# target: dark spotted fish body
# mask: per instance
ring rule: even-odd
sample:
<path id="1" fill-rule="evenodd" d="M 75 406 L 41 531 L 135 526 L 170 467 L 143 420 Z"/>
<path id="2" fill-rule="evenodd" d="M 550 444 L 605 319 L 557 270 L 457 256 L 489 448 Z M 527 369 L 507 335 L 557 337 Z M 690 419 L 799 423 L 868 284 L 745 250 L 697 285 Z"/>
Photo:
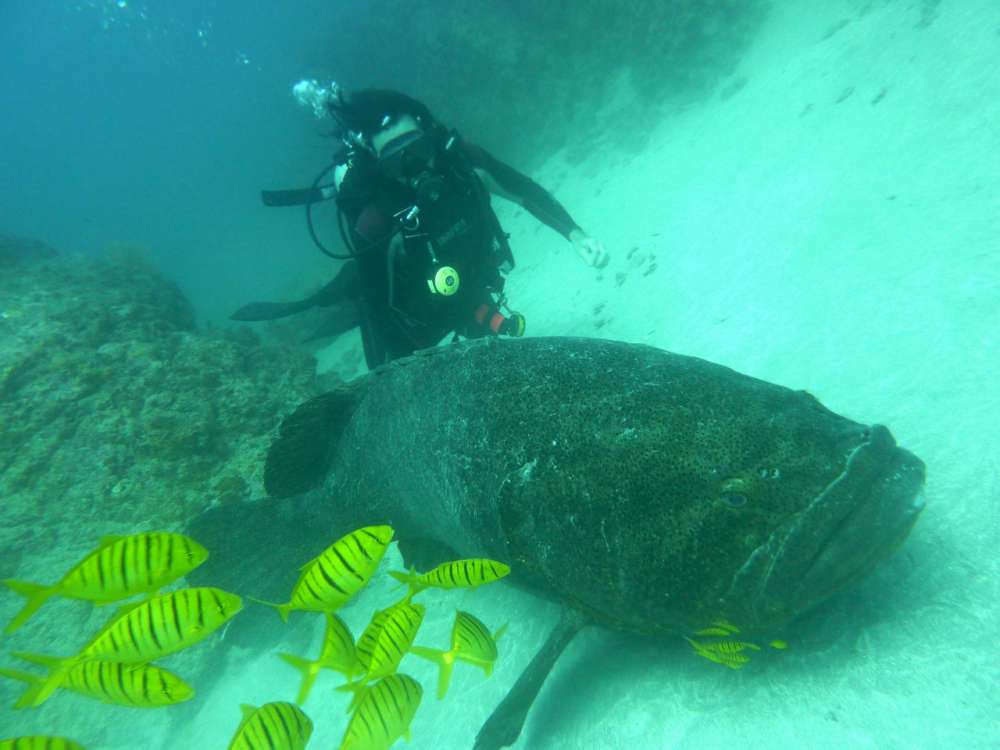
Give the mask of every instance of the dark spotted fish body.
<path id="1" fill-rule="evenodd" d="M 309 401 L 286 419 L 268 457 L 264 483 L 273 496 L 289 496 L 322 484 L 331 519 L 345 526 L 391 523 L 399 538 L 437 539 L 463 557 L 495 559 L 511 566 L 510 578 L 564 604 L 568 613 L 536 669 L 543 675 L 582 622 L 596 622 L 619 629 L 647 633 L 690 633 L 722 618 L 749 634 L 778 628 L 866 573 L 905 539 L 922 509 L 923 462 L 897 446 L 885 426 L 860 424 L 828 411 L 812 395 L 752 378 L 716 364 L 644 346 L 592 339 L 537 338 L 509 340 L 483 339 L 430 350 L 386 366 L 338 390 Z M 510 738 L 507 720 L 476 747 L 498 747 Z M 536 684 L 517 701 L 533 700 Z"/>
<path id="2" fill-rule="evenodd" d="M 873 566 L 906 536 L 920 510 L 924 464 L 896 445 L 886 427 L 859 424 L 828 411 L 811 395 L 754 379 L 712 363 L 643 346 L 591 339 L 540 338 L 464 342 L 395 362 L 340 390 L 307 402 L 286 421 L 269 457 L 265 478 L 270 493 L 281 496 L 329 478 L 324 489 L 339 524 L 391 523 L 399 537 L 435 538 L 468 558 L 487 557 L 509 564 L 512 577 L 609 625 L 634 631 L 688 633 L 720 617 L 736 623 L 744 633 L 779 627 Z"/>

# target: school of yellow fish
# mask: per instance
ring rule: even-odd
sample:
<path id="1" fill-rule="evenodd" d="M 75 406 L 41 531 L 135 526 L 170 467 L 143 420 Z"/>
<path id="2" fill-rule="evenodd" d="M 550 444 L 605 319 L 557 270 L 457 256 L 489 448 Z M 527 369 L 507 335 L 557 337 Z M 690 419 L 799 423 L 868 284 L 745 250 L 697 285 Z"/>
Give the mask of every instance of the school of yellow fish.
<path id="1" fill-rule="evenodd" d="M 472 589 L 501 579 L 510 573 L 508 565 L 489 559 L 452 560 L 424 573 L 390 571 L 390 575 L 408 588 L 403 599 L 375 613 L 357 641 L 336 612 L 370 582 L 394 537 L 392 527 L 368 526 L 345 535 L 304 565 L 285 604 L 251 600 L 275 608 L 285 622 L 292 611 L 322 612 L 326 625 L 319 656 L 314 660 L 283 652 L 277 656 L 301 673 L 302 681 L 295 703 L 273 702 L 257 707 L 242 705 L 243 715 L 228 750 L 304 750 L 311 736 L 314 724 L 301 708 L 322 670 L 340 673 L 347 681 L 337 689 L 350 693 L 349 718 L 339 750 L 386 750 L 402 737 L 409 739 L 409 728 L 424 693 L 417 680 L 397 670 L 407 653 L 436 663 L 439 670 L 437 699 L 445 698 L 456 661 L 480 668 L 489 678 L 497 657 L 497 644 L 507 624 L 493 632 L 471 613 L 457 610 L 448 651 L 413 644 L 427 609 L 412 598 L 427 589 Z M 60 687 L 108 704 L 144 708 L 166 706 L 192 699 L 195 690 L 179 676 L 151 662 L 194 645 L 224 625 L 243 608 L 241 597 L 213 587 L 183 588 L 165 593 L 156 593 L 191 572 L 208 558 L 208 551 L 192 539 L 175 533 L 150 532 L 102 539 L 97 547 L 51 586 L 13 580 L 1 582 L 28 601 L 4 630 L 8 634 L 18 630 L 50 597 L 59 596 L 103 605 L 145 595 L 138 601 L 123 605 L 74 656 L 56 656 L 19 652 L 12 656 L 48 670 L 46 675 L 0 667 L 0 675 L 27 684 L 15 708 L 39 707 Z M 732 669 L 741 669 L 761 646 L 739 638 L 739 627 L 718 618 L 686 639 L 698 655 Z M 0 750 L 85 750 L 78 743 L 62 737 L 34 736 L 0 740 Z M 787 647 L 786 642 L 774 640 L 768 645 L 779 650 Z"/>
<path id="2" fill-rule="evenodd" d="M 410 652 L 440 661 L 444 688 L 455 658 L 483 667 L 488 675 L 497 656 L 496 645 L 485 626 L 466 612 L 457 614 L 452 650 L 444 653 L 412 645 L 426 609 L 411 599 L 426 588 L 475 588 L 506 576 L 510 568 L 494 560 L 454 560 L 424 574 L 393 572 L 393 576 L 410 587 L 404 599 L 378 612 L 356 642 L 345 622 L 335 613 L 370 581 L 394 536 L 390 526 L 369 526 L 347 534 L 304 565 L 286 603 L 258 602 L 275 608 L 285 622 L 292 611 L 320 612 L 327 622 L 323 643 L 316 661 L 288 653 L 278 655 L 303 675 L 296 703 L 272 702 L 259 707 L 242 706 L 243 715 L 228 750 L 303 750 L 311 737 L 314 724 L 301 708 L 321 670 L 340 672 L 348 681 L 340 689 L 351 693 L 350 715 L 339 750 L 386 750 L 401 737 L 409 738 L 409 727 L 423 696 L 418 681 L 397 671 L 404 656 Z M 163 532 L 152 532 L 107 538 L 51 586 L 7 579 L 1 583 L 28 600 L 4 631 L 7 635 L 19 629 L 53 595 L 103 605 L 143 596 L 122 606 L 75 655 L 61 656 L 16 652 L 12 656 L 45 669 L 45 674 L 0 667 L 0 675 L 27 684 L 15 708 L 39 707 L 60 687 L 108 704 L 145 708 L 171 705 L 191 699 L 195 690 L 179 676 L 152 663 L 156 660 L 194 645 L 224 625 L 243 608 L 241 597 L 213 587 L 185 588 L 158 594 L 162 588 L 185 576 L 208 558 L 208 551 L 188 536 Z M 84 750 L 76 741 L 52 735 L 0 739 L 0 750 Z"/>

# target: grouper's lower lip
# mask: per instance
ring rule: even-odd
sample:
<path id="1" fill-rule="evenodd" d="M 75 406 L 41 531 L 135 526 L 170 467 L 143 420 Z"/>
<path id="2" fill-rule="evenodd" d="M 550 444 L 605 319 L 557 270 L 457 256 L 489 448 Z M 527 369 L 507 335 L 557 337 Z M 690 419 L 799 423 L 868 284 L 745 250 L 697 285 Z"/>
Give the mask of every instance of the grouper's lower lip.
<path id="1" fill-rule="evenodd" d="M 803 577 L 801 590 L 817 601 L 827 597 L 869 572 L 876 564 L 896 550 L 909 534 L 926 503 L 923 490 L 924 464 L 906 450 L 896 448 L 893 458 L 880 478 L 874 485 L 867 501 L 860 504 L 833 529 Z"/>

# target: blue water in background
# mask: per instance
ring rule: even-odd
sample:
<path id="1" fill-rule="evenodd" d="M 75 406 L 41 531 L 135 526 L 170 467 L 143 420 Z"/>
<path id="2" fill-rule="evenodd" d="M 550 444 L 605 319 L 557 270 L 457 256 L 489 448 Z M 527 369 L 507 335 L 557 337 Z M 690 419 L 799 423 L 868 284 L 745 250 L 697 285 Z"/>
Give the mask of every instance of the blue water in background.
<path id="1" fill-rule="evenodd" d="M 293 104 L 289 88 L 306 73 L 321 74 L 315 61 L 351 57 L 345 49 L 330 49 L 321 32 L 332 25 L 323 18 L 341 3 L 205 2 L 43 2 L 4 0 L 0 5 L 0 150 L 0 225 L 7 232 L 41 239 L 64 251 L 94 253 L 113 240 L 148 245 L 159 266 L 180 282 L 204 318 L 220 317 L 245 298 L 246 291 L 315 255 L 295 213 L 301 257 L 290 259 L 284 221 L 260 206 L 259 189 L 307 180 L 332 153 L 331 144 L 315 137 L 319 129 Z M 339 66 L 342 74 L 351 72 L 349 59 Z"/>

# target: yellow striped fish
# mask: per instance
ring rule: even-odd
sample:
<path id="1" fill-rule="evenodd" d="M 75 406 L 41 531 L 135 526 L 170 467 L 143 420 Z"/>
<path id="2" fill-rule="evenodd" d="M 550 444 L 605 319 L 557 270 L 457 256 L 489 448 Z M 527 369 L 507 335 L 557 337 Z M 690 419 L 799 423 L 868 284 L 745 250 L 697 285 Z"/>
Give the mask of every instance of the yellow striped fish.
<path id="1" fill-rule="evenodd" d="M 392 539 L 393 531 L 390 526 L 371 526 L 359 529 L 341 538 L 304 566 L 288 602 L 281 605 L 255 599 L 254 601 L 276 608 L 285 622 L 290 612 L 295 610 L 329 612 L 336 611 L 367 584 L 376 569 Z"/>
<path id="2" fill-rule="evenodd" d="M 265 704 L 259 708 L 247 705 L 242 705 L 243 719 L 229 745 L 227 750 L 304 750 L 314 729 L 310 718 L 296 706 L 286 702 L 273 702 Z"/>
<path id="3" fill-rule="evenodd" d="M 3 630 L 7 634 L 15 632 L 52 596 L 60 596 L 102 604 L 128 598 L 137 594 L 153 592 L 188 573 L 206 560 L 208 556 L 207 550 L 192 539 L 183 535 L 161 532 L 150 532 L 121 537 L 104 537 L 97 548 L 67 572 L 59 582 L 49 586 L 11 579 L 1 581 L 10 589 L 27 598 L 27 604 Z"/>
<path id="4" fill-rule="evenodd" d="M 86 750 L 83 746 L 69 739 L 60 737 L 38 736 L 24 736 L 20 738 L 0 739 L 0 750 Z"/>
<path id="5" fill-rule="evenodd" d="M 414 679 L 404 674 L 394 674 L 383 678 L 365 691 L 358 707 L 350 720 L 338 750 L 386 750 L 401 736 L 410 739 L 409 727 L 422 699 L 422 688 Z"/>
<path id="6" fill-rule="evenodd" d="M 93 660 L 140 664 L 151 661 L 195 644 L 213 632 L 241 610 L 242 602 L 238 596 L 215 588 L 193 588 L 180 590 L 148 599 L 125 609 L 100 630 L 75 657 L 57 658 L 31 654 L 14 654 L 20 658 L 50 665 L 50 672 L 31 703 L 31 707 L 41 705 L 62 682 L 67 672 L 81 662 Z"/>
<path id="7" fill-rule="evenodd" d="M 305 702 L 321 669 L 328 669 L 342 673 L 349 680 L 365 669 L 359 662 L 353 637 L 346 625 L 340 617 L 331 613 L 325 613 L 326 628 L 319 658 L 313 661 L 291 654 L 284 653 L 278 654 L 282 659 L 302 673 L 303 680 L 296 702 L 301 705 Z"/>
<path id="8" fill-rule="evenodd" d="M 760 647 L 753 643 L 733 640 L 724 640 L 711 642 L 699 641 L 684 637 L 692 646 L 697 654 L 709 660 L 732 669 L 740 669 L 750 660 L 750 656 L 742 652 L 749 650 L 759 651 Z"/>
<path id="9" fill-rule="evenodd" d="M 447 692 L 454 663 L 459 660 L 482 668 L 486 676 L 490 677 L 497 655 L 496 641 L 505 633 L 507 625 L 502 625 L 492 636 L 487 627 L 479 620 L 468 612 L 457 611 L 452 631 L 451 646 L 449 652 L 417 646 L 411 647 L 410 652 L 417 656 L 436 662 L 439 667 L 438 699 L 443 699 Z"/>
<path id="10" fill-rule="evenodd" d="M 713 621 L 710 625 L 695 632 L 695 635 L 706 637 L 731 637 L 732 635 L 740 633 L 740 629 L 735 625 L 723 619 Z"/>
<path id="11" fill-rule="evenodd" d="M 66 672 L 58 686 L 108 704 L 142 708 L 151 708 L 176 704 L 193 698 L 194 690 L 176 674 L 150 664 L 125 664 L 117 662 L 89 661 L 75 665 Z M 15 709 L 33 705 L 37 691 L 45 684 L 45 679 L 33 674 L 7 669 L 0 669 L 0 675 L 28 683 L 29 687 L 15 705 Z M 30 655 L 32 660 L 51 668 L 58 659 L 41 658 Z"/>
<path id="12" fill-rule="evenodd" d="M 376 614 L 357 645 L 357 658 L 365 672 L 361 680 L 349 683 L 337 689 L 354 692 L 354 696 L 348 710 L 352 710 L 357 706 L 368 683 L 394 673 L 405 654 L 409 649 L 424 618 L 425 609 L 422 605 L 404 600 Z"/>
<path id="13" fill-rule="evenodd" d="M 473 588 L 498 580 L 508 575 L 511 569 L 505 564 L 491 559 L 465 559 L 444 563 L 423 574 L 417 574 L 412 569 L 408 572 L 390 571 L 390 575 L 400 582 L 409 586 L 408 598 L 429 587 L 446 589 L 461 588 Z"/>

